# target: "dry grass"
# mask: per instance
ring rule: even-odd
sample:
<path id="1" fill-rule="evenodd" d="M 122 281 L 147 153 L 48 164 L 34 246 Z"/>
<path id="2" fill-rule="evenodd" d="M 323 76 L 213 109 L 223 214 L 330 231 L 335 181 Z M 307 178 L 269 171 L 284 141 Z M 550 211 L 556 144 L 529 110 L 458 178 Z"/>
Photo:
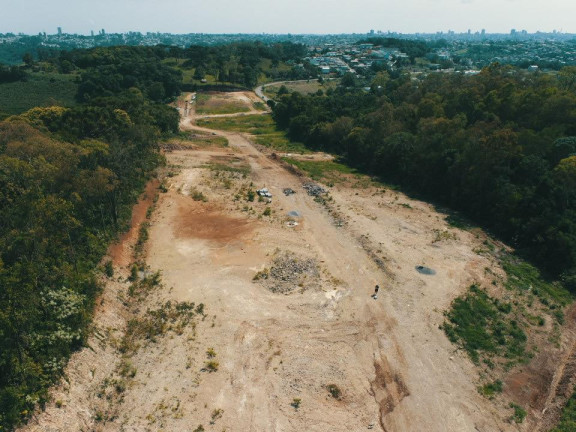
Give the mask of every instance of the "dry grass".
<path id="1" fill-rule="evenodd" d="M 292 82 L 288 82 L 281 84 L 277 84 L 268 86 L 264 88 L 264 90 L 267 96 L 272 98 L 276 97 L 279 90 L 283 84 L 289 91 L 294 92 L 298 92 L 304 94 L 315 93 L 319 90 L 326 92 L 330 88 L 334 89 L 338 86 L 339 80 L 329 81 L 325 81 L 322 85 L 315 79 L 313 80 Z"/>
<path id="2" fill-rule="evenodd" d="M 232 114 L 246 112 L 250 111 L 250 106 L 242 100 L 234 99 L 227 95 L 219 94 L 204 93 L 198 95 L 197 100 L 196 112 L 199 114 L 209 115 L 220 114 Z"/>

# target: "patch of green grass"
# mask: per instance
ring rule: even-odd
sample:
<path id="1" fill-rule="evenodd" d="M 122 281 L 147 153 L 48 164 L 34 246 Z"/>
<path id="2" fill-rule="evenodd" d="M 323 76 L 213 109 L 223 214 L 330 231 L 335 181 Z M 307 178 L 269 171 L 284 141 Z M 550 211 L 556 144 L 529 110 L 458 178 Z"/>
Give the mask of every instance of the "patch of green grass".
<path id="1" fill-rule="evenodd" d="M 291 158 L 282 158 L 287 162 L 295 166 L 309 175 L 313 180 L 322 181 L 333 182 L 341 180 L 341 174 L 355 174 L 356 170 L 346 165 L 333 161 L 315 161 L 299 160 Z"/>
<path id="2" fill-rule="evenodd" d="M 317 79 L 311 79 L 306 81 L 291 82 L 287 82 L 271 85 L 264 87 L 264 91 L 267 96 L 271 98 L 277 97 L 278 91 L 283 84 L 290 92 L 298 92 L 305 95 L 315 93 L 319 90 L 326 92 L 329 88 L 335 89 L 341 80 L 325 80 L 323 84 L 319 83 Z"/>
<path id="3" fill-rule="evenodd" d="M 510 403 L 510 409 L 511 407 L 514 411 L 514 412 L 510 420 L 512 420 L 516 423 L 519 424 L 523 422 L 525 418 L 527 413 L 526 412 L 522 407 L 514 403 Z"/>
<path id="4" fill-rule="evenodd" d="M 204 93 L 198 93 L 196 101 L 196 112 L 199 114 L 206 114 L 210 115 L 215 114 L 232 114 L 246 112 L 250 111 L 250 108 L 243 102 L 236 100 L 225 99 L 224 97 L 217 95 L 212 95 Z"/>
<path id="5" fill-rule="evenodd" d="M 454 300 L 451 308 L 446 314 L 447 320 L 442 327 L 450 340 L 465 349 L 473 361 L 478 364 L 481 358 L 495 356 L 504 357 L 509 365 L 528 360 L 530 356 L 526 349 L 527 336 L 514 316 L 510 316 L 511 312 L 511 307 L 509 303 L 505 303 L 491 297 L 483 290 L 472 284 L 467 294 Z"/>
<path id="6" fill-rule="evenodd" d="M 175 136 L 165 141 L 166 144 L 186 147 L 191 146 L 204 148 L 209 147 L 228 147 L 230 142 L 224 137 L 196 131 L 192 132 L 186 131 L 187 132 L 181 131 Z"/>
<path id="7" fill-rule="evenodd" d="M 258 144 L 278 151 L 305 154 L 311 152 L 303 144 L 290 141 L 286 136 L 285 132 L 277 130 L 273 119 L 267 114 L 261 115 L 249 115 L 236 117 L 205 119 L 198 119 L 197 125 L 218 130 L 222 130 L 249 133 L 254 134 L 254 141 Z"/>
<path id="8" fill-rule="evenodd" d="M 553 283 L 545 281 L 537 268 L 530 264 L 518 258 L 511 255 L 505 255 L 501 260 L 502 266 L 508 276 L 505 287 L 510 290 L 518 290 L 524 292 L 530 292 L 537 296 L 542 304 L 546 306 L 552 311 L 560 311 L 560 308 L 568 304 L 572 301 L 572 297 L 569 291 L 560 284 L 556 282 Z M 560 318 L 560 314 L 553 314 Z"/>
<path id="9" fill-rule="evenodd" d="M 249 115 L 233 117 L 229 117 L 205 119 L 198 119 L 197 124 L 200 126 L 212 129 L 250 133 L 256 135 L 273 134 L 278 132 L 274 122 L 270 115 L 266 114 L 262 114 L 258 115 Z"/>
<path id="10" fill-rule="evenodd" d="M 241 175 L 246 176 L 250 173 L 251 169 L 249 165 L 245 163 L 231 161 L 230 164 L 218 163 L 209 163 L 203 166 L 213 171 L 218 171 L 238 173 L 243 174 Z"/>
<path id="11" fill-rule="evenodd" d="M 561 417 L 559 423 L 549 432 L 571 432 L 576 431 L 576 393 L 574 393 L 568 401 L 562 411 Z"/>
<path id="12" fill-rule="evenodd" d="M 477 389 L 484 396 L 490 398 L 490 399 L 494 397 L 496 393 L 502 393 L 503 389 L 503 385 L 502 381 L 498 380 L 494 381 L 495 382 L 485 384 Z"/>
<path id="13" fill-rule="evenodd" d="M 258 144 L 279 151 L 290 153 L 306 154 L 312 152 L 306 148 L 304 144 L 296 142 L 291 141 L 286 137 L 284 132 L 277 132 L 275 133 L 260 135 L 256 136 L 254 140 Z"/>
<path id="14" fill-rule="evenodd" d="M 51 106 L 55 105 L 67 107 L 76 105 L 75 97 L 78 85 L 74 81 L 73 75 L 39 73 L 29 74 L 27 81 L 0 84 L 0 110 L 10 114 L 18 114 L 38 106 Z"/>

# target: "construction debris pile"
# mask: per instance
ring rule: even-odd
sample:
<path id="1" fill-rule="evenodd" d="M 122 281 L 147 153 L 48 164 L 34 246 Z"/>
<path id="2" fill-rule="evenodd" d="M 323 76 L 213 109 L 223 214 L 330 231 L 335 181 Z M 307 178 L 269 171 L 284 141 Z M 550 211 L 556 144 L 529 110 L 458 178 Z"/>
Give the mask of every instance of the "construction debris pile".
<path id="1" fill-rule="evenodd" d="M 322 194 L 326 193 L 326 190 L 320 186 L 314 183 L 310 182 L 303 184 L 303 188 L 307 191 L 308 195 L 313 196 L 319 196 Z"/>
<path id="2" fill-rule="evenodd" d="M 312 288 L 318 286 L 320 277 L 320 271 L 316 259 L 310 258 L 299 258 L 293 253 L 289 252 L 285 252 L 274 259 L 270 268 L 257 273 L 253 280 L 261 281 L 271 292 L 287 294 L 299 288 L 303 290 Z"/>

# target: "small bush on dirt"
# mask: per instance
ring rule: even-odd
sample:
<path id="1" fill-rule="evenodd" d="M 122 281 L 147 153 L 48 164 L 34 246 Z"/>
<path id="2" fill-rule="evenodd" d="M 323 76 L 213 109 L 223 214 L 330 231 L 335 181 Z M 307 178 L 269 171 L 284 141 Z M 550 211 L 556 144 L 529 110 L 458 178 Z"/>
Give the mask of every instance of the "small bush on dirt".
<path id="1" fill-rule="evenodd" d="M 120 363 L 118 370 L 119 375 L 126 378 L 134 378 L 137 372 L 137 368 L 133 366 L 133 365 L 131 361 L 127 359 L 123 359 Z"/>
<path id="2" fill-rule="evenodd" d="M 331 396 L 336 399 L 339 400 L 341 399 L 342 395 L 341 389 L 335 384 L 329 384 L 327 387 L 327 389 Z"/>
<path id="3" fill-rule="evenodd" d="M 218 370 L 219 366 L 219 362 L 218 362 L 214 360 L 210 360 L 205 363 L 205 367 L 208 372 L 215 372 Z"/>
<path id="4" fill-rule="evenodd" d="M 115 380 L 114 384 L 114 388 L 117 393 L 120 394 L 125 392 L 126 388 L 126 382 L 123 380 Z"/>
<path id="5" fill-rule="evenodd" d="M 540 302 L 551 310 L 553 310 L 566 305 L 572 301 L 572 297 L 569 291 L 559 283 L 552 283 L 545 280 L 541 275 L 538 269 L 530 264 L 511 255 L 505 255 L 502 260 L 502 266 L 508 276 L 504 287 L 510 290 L 516 290 L 524 293 L 531 292 L 539 298 Z"/>
<path id="6" fill-rule="evenodd" d="M 488 383 L 478 388 L 479 392 L 484 396 L 489 398 L 493 398 L 496 393 L 501 393 L 503 390 L 503 385 L 502 381 L 498 380 L 495 381 L 491 383 Z"/>
<path id="7" fill-rule="evenodd" d="M 271 208 L 270 207 L 266 207 L 262 214 L 264 215 L 262 216 L 270 216 L 272 212 Z"/>
<path id="8" fill-rule="evenodd" d="M 210 424 L 215 424 L 216 420 L 217 420 L 222 417 L 224 410 L 222 409 L 214 409 L 211 416 L 211 420 Z"/>
<path id="9" fill-rule="evenodd" d="M 194 188 L 190 190 L 190 195 L 194 201 L 207 202 L 208 200 L 206 196 L 201 192 Z"/>
<path id="10" fill-rule="evenodd" d="M 301 404 L 301 399 L 299 398 L 293 398 L 293 400 L 291 404 L 292 407 L 294 407 L 294 409 L 298 410 Z"/>
<path id="11" fill-rule="evenodd" d="M 137 241 L 134 247 L 134 250 L 135 256 L 139 256 L 143 251 L 144 246 L 147 241 L 149 237 L 149 233 L 148 231 L 150 226 L 150 222 L 143 222 L 140 227 L 139 229 L 139 233 Z"/>
<path id="12" fill-rule="evenodd" d="M 253 280 L 254 281 L 256 281 L 266 279 L 269 277 L 269 269 L 265 269 L 263 270 L 258 272 L 254 275 Z"/>
<path id="13" fill-rule="evenodd" d="M 216 357 L 216 353 L 214 349 L 210 347 L 210 348 L 207 349 L 206 353 L 208 357 L 208 358 L 212 358 Z"/>
<path id="14" fill-rule="evenodd" d="M 196 313 L 199 315 L 201 315 L 205 316 L 204 311 L 204 305 L 205 304 L 201 303 L 196 306 Z"/>
<path id="15" fill-rule="evenodd" d="M 136 280 L 132 283 L 128 289 L 128 293 L 130 297 L 141 297 L 146 295 L 155 288 L 161 286 L 161 275 L 159 271 L 147 276 L 140 280 L 138 279 L 137 275 L 139 270 L 136 265 L 136 274 Z"/>
<path id="16" fill-rule="evenodd" d="M 434 234 L 434 238 L 431 243 L 443 242 L 441 241 L 457 240 L 458 236 L 454 233 L 447 230 L 443 230 L 443 231 L 436 229 L 433 230 Z"/>
<path id="17" fill-rule="evenodd" d="M 107 277 L 112 278 L 114 275 L 114 269 L 112 261 L 108 260 L 110 261 L 106 261 L 104 265 L 104 272 Z"/>
<path id="18" fill-rule="evenodd" d="M 131 267 L 130 271 L 130 275 L 128 278 L 129 281 L 133 282 L 138 280 L 138 278 L 139 268 L 137 264 L 133 264 Z"/>
<path id="19" fill-rule="evenodd" d="M 527 414 L 525 410 L 520 406 L 514 403 L 510 403 L 510 408 L 514 409 L 514 412 L 510 420 L 515 422 L 519 424 L 523 422 Z"/>

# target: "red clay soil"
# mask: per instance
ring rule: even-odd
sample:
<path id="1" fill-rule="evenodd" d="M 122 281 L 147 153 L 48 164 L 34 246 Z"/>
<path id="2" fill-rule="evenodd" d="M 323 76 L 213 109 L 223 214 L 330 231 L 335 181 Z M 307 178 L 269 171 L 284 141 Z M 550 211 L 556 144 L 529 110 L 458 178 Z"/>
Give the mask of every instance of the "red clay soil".
<path id="1" fill-rule="evenodd" d="M 132 257 L 132 249 L 137 240 L 139 231 L 141 225 L 146 219 L 148 208 L 152 205 L 159 186 L 159 179 L 152 179 L 147 185 L 144 192 L 137 203 L 133 208 L 130 226 L 130 230 L 123 234 L 117 242 L 111 245 L 108 252 L 112 260 L 115 267 L 124 267 L 130 264 Z"/>
<path id="2" fill-rule="evenodd" d="M 226 216 L 212 206 L 195 203 L 186 202 L 181 202 L 179 206 L 179 217 L 176 235 L 181 238 L 193 238 L 223 242 L 229 242 L 240 238 L 252 231 L 251 223 L 248 221 Z"/>

